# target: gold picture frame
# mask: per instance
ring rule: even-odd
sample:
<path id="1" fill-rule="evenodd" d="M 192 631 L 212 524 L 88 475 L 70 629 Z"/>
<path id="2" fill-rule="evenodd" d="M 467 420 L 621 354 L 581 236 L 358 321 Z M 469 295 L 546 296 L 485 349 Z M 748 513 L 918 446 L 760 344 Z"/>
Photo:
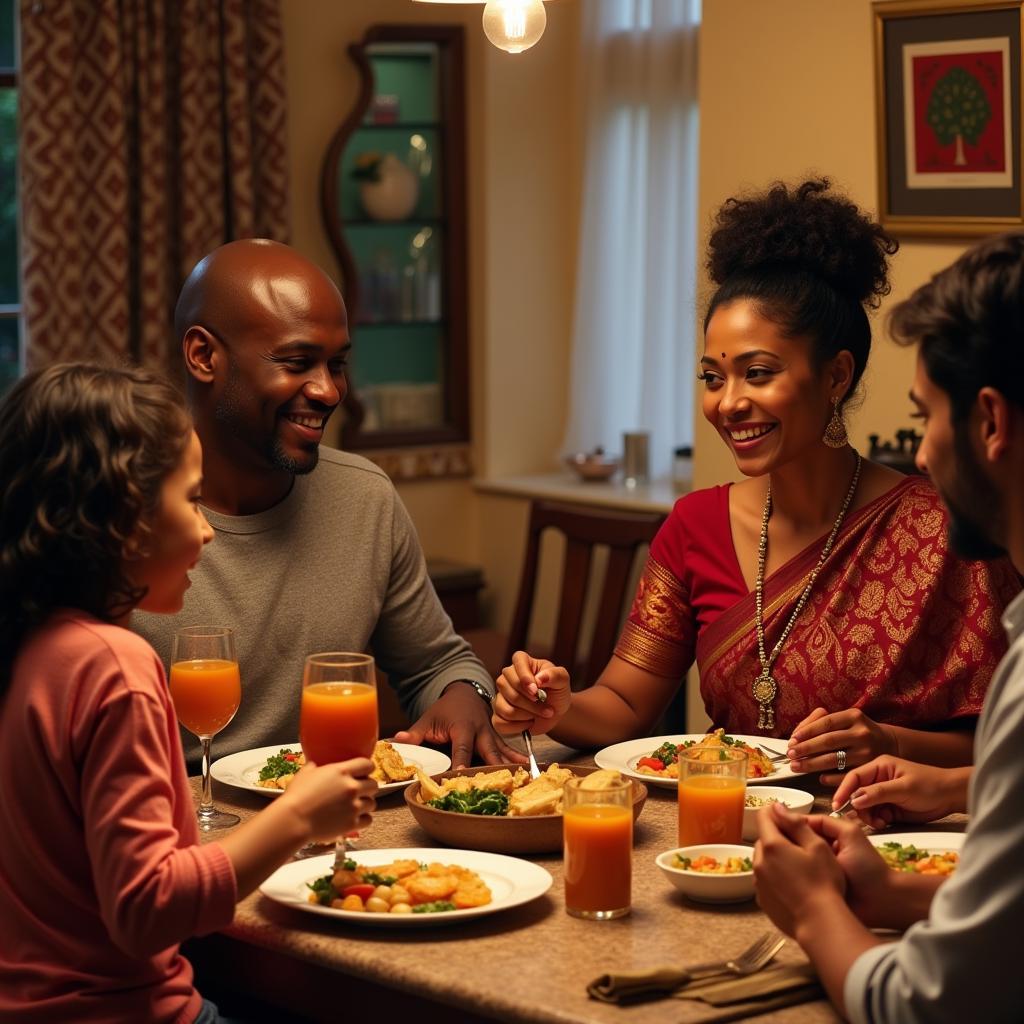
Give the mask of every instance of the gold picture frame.
<path id="1" fill-rule="evenodd" d="M 899 236 L 977 237 L 1024 226 L 1024 191 L 1021 184 L 1024 153 L 1022 122 L 1021 59 L 1024 48 L 1023 0 L 877 0 L 873 2 L 879 218 L 884 227 Z"/>

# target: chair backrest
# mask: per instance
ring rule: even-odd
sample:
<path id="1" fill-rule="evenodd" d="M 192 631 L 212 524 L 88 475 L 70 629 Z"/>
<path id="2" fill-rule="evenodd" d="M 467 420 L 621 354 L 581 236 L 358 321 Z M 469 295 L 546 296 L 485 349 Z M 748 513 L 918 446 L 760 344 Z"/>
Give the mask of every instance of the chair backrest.
<path id="1" fill-rule="evenodd" d="M 554 641 L 546 656 L 573 672 L 573 688 L 584 688 L 594 682 L 609 660 L 616 642 L 628 595 L 627 590 L 632 579 L 638 550 L 652 541 L 666 516 L 660 513 L 615 511 L 539 500 L 532 503 L 524 565 L 504 664 L 509 664 L 515 650 L 526 649 L 537 583 L 542 533 L 549 528 L 558 531 L 565 537 L 565 551 Z M 589 649 L 579 657 L 579 639 L 594 563 L 595 548 L 607 547 L 608 555 Z"/>

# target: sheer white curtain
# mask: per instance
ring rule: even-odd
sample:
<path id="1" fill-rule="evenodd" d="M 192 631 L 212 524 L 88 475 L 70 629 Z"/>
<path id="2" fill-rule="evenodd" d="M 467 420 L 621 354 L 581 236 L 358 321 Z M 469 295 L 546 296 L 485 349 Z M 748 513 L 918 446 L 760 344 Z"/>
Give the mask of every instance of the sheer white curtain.
<path id="1" fill-rule="evenodd" d="M 696 311 L 697 53 L 701 0 L 588 0 L 583 9 L 586 124 L 584 199 L 574 321 L 570 409 L 564 450 L 579 451 L 601 444 L 610 452 L 620 452 L 623 430 L 650 430 L 652 476 L 667 475 L 674 447 L 692 443 L 695 374 L 694 337 Z"/>

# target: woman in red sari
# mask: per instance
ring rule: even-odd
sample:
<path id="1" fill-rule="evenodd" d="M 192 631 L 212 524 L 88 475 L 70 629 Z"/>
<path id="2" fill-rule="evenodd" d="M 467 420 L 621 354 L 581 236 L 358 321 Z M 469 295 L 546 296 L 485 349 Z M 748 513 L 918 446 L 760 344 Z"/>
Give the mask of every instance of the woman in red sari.
<path id="1" fill-rule="evenodd" d="M 703 413 L 730 448 L 746 480 L 682 497 L 655 540 L 630 615 L 610 663 L 592 688 L 572 694 L 566 670 L 520 651 L 499 678 L 494 725 L 506 733 L 528 728 L 574 746 L 604 745 L 648 734 L 696 659 L 703 698 L 712 723 L 734 733 L 789 737 L 792 766 L 799 771 L 843 771 L 885 752 L 931 764 L 970 764 L 973 729 L 992 671 L 1006 648 L 999 613 L 1021 587 L 1010 564 L 961 561 L 948 550 L 945 511 L 930 483 L 863 460 L 848 443 L 841 413 L 862 377 L 872 340 L 866 310 L 888 291 L 887 260 L 897 243 L 820 180 L 790 190 L 777 184 L 764 195 L 723 205 L 710 240 L 708 268 L 717 287 L 705 319 Z M 535 701 L 538 684 L 547 690 L 547 704 Z"/>

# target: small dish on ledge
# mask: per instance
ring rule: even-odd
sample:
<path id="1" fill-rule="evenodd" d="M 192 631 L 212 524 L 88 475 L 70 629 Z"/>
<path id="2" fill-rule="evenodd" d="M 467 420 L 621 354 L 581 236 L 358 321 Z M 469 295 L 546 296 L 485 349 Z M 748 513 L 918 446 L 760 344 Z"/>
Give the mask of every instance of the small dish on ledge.
<path id="1" fill-rule="evenodd" d="M 605 481 L 611 478 L 618 469 L 621 461 L 616 457 L 605 455 L 602 447 L 598 447 L 589 453 L 577 453 L 565 456 L 564 462 L 576 472 L 583 481 Z"/>

